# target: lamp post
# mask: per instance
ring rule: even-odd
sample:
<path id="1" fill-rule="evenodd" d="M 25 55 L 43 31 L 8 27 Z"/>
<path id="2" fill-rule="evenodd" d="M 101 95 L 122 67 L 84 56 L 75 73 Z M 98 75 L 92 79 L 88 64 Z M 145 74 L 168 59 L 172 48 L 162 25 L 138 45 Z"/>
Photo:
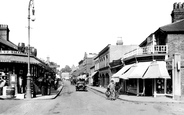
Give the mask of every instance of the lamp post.
<path id="1" fill-rule="evenodd" d="M 31 6 L 32 8 L 32 10 L 33 16 L 35 12 L 34 7 L 34 0 L 30 0 L 29 2 L 28 9 L 28 69 L 27 78 L 27 82 L 26 97 L 27 99 L 31 99 L 31 81 L 30 66 L 30 18 L 31 20 L 30 12 Z M 32 21 L 34 21 L 33 19 Z"/>

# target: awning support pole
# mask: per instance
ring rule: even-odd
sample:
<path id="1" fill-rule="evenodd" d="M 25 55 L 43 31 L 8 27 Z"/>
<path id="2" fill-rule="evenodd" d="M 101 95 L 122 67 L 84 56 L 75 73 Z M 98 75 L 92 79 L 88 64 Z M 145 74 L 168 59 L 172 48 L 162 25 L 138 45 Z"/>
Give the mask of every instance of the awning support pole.
<path id="1" fill-rule="evenodd" d="M 137 94 L 139 94 L 139 79 L 137 79 Z"/>
<path id="2" fill-rule="evenodd" d="M 156 79 L 154 79 L 154 96 L 155 98 L 157 93 L 156 92 Z"/>
<path id="3" fill-rule="evenodd" d="M 166 95 L 167 83 L 167 79 L 164 79 L 165 83 L 164 84 L 164 94 Z"/>
<path id="4" fill-rule="evenodd" d="M 145 82 L 145 79 L 143 79 L 143 89 L 145 90 L 144 93 L 146 94 Z"/>
<path id="5" fill-rule="evenodd" d="M 174 71 L 174 59 L 172 59 L 172 90 L 173 100 L 174 98 L 175 87 L 174 80 L 174 74 L 175 76 Z"/>

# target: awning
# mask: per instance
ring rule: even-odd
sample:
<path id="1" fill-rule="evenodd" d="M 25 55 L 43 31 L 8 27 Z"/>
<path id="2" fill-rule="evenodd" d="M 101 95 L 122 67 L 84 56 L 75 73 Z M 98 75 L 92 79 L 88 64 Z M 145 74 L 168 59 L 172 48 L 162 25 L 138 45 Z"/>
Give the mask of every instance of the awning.
<path id="1" fill-rule="evenodd" d="M 139 62 L 141 63 L 137 63 L 136 66 L 135 66 L 133 71 L 129 74 L 128 78 L 142 78 L 148 68 L 151 63 L 152 62 Z"/>
<path id="2" fill-rule="evenodd" d="M 95 73 L 94 71 L 90 77 L 90 78 L 94 78 L 92 77 L 99 71 L 95 71 Z"/>
<path id="3" fill-rule="evenodd" d="M 132 65 L 131 63 L 130 65 L 126 65 L 122 68 L 116 73 L 112 75 L 112 78 L 116 78 L 117 77 L 118 78 L 128 70 Z"/>
<path id="4" fill-rule="evenodd" d="M 136 66 L 136 64 L 131 65 L 133 64 L 129 65 L 131 66 L 128 70 L 127 68 L 127 72 L 126 70 L 125 73 L 119 76 L 121 77 L 118 78 L 124 79 L 128 79 L 128 76 L 135 70 Z"/>
<path id="5" fill-rule="evenodd" d="M 21 56 L 9 55 L 0 55 L 0 62 L 9 62 L 22 63 L 27 63 L 28 61 L 28 57 Z M 41 63 L 37 60 L 31 57 L 30 58 L 30 63 L 33 64 L 39 64 Z"/>
<path id="6" fill-rule="evenodd" d="M 168 73 L 168 71 L 166 67 L 166 62 L 162 61 L 156 61 L 151 64 L 143 77 L 144 79 L 153 78 L 161 78 L 170 79 L 170 77 Z"/>

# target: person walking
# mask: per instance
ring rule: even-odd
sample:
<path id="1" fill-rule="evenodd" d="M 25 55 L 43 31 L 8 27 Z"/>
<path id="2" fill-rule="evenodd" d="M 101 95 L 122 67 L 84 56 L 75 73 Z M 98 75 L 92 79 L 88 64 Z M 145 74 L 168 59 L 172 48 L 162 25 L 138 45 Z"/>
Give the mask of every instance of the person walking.
<path id="1" fill-rule="evenodd" d="M 110 85 L 109 83 L 108 87 L 110 91 L 110 98 L 109 96 L 110 100 L 115 100 L 115 84 L 113 80 L 111 80 Z"/>

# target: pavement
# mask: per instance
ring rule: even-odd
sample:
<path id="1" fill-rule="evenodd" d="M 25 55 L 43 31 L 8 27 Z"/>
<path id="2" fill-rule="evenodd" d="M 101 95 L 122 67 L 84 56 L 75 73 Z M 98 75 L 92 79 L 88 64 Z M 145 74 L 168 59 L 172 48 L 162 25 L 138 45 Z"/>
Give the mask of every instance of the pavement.
<path id="1" fill-rule="evenodd" d="M 184 104 L 184 100 L 175 100 L 170 97 L 163 96 L 161 97 L 143 96 L 129 95 L 119 95 L 119 98 L 118 99 L 131 102 L 136 102 L 151 103 L 180 103 Z M 105 95 L 105 93 L 106 89 L 102 87 L 88 86 L 88 88 L 95 90 Z"/>
<path id="2" fill-rule="evenodd" d="M 63 84 L 56 90 L 52 89 L 51 92 L 51 94 L 49 95 L 40 95 L 42 94 L 36 95 L 36 97 L 30 99 L 33 100 L 42 100 L 53 99 L 57 98 L 57 97 L 60 93 L 62 90 L 64 86 L 64 84 Z M 24 98 L 24 94 L 18 94 L 17 96 L 11 97 L 4 96 L 0 96 L 0 100 L 26 100 L 28 99 Z"/>
<path id="3" fill-rule="evenodd" d="M 118 99 L 130 102 L 136 102 L 151 103 L 180 103 L 184 104 L 184 100 L 175 100 L 169 97 L 164 96 L 160 97 L 144 96 L 127 95 L 126 95 L 119 95 L 119 98 Z M 61 92 L 64 86 L 64 84 L 62 84 L 57 90 L 53 90 L 51 91 L 51 95 L 44 95 L 44 96 L 40 94 L 41 95 L 36 95 L 36 97 L 35 98 L 31 98 L 31 100 L 44 100 L 53 99 L 57 98 L 57 97 Z M 88 85 L 88 89 L 89 88 L 105 95 L 105 93 L 106 89 L 102 87 L 97 87 Z M 13 99 L 14 100 L 19 100 L 21 99 L 26 100 L 26 98 L 19 98 L 17 97 L 9 98 L 1 96 L 0 95 L 0 100 L 5 100 L 9 99 L 9 100 Z"/>

